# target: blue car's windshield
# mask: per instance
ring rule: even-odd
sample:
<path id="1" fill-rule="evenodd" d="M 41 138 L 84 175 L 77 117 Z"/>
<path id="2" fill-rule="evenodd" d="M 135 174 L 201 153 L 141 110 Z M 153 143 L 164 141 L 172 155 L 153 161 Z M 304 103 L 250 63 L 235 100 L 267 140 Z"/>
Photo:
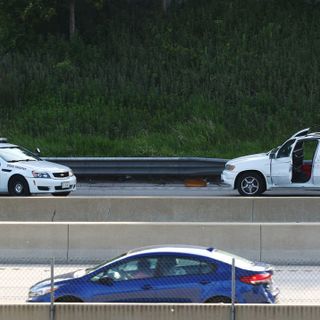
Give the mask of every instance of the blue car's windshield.
<path id="1" fill-rule="evenodd" d="M 126 255 L 128 253 L 124 253 L 116 257 L 106 261 L 96 266 L 85 269 L 86 273 L 87 274 L 93 272 L 97 270 L 103 266 L 116 260 Z"/>

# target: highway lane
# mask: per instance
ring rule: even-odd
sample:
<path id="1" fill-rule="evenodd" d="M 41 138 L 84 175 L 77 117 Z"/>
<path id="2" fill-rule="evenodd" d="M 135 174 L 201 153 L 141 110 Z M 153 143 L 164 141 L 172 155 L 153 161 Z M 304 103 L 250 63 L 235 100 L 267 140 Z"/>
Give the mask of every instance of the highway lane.
<path id="1" fill-rule="evenodd" d="M 222 197 L 239 196 L 238 192 L 229 188 L 224 187 L 217 183 L 210 183 L 205 187 L 186 187 L 182 181 L 177 181 L 166 183 L 165 181 L 151 182 L 130 181 L 124 182 L 115 181 L 105 182 L 101 182 L 79 182 L 77 185 L 77 190 L 70 195 L 73 196 L 162 196 L 166 197 L 175 196 L 188 197 L 217 196 Z M 277 190 L 267 191 L 261 197 L 287 196 L 312 196 L 316 197 L 320 196 L 320 191 L 311 191 L 291 189 L 275 189 Z"/>
<path id="2" fill-rule="evenodd" d="M 274 280 L 281 290 L 280 299 L 280 304 L 320 304 L 320 266 L 275 266 Z M 50 265 L 14 264 L 0 264 L 0 303 L 24 303 L 27 298 L 29 287 L 33 284 L 39 281 L 50 277 Z M 88 267 L 91 265 L 55 265 L 55 271 L 56 275 Z"/>

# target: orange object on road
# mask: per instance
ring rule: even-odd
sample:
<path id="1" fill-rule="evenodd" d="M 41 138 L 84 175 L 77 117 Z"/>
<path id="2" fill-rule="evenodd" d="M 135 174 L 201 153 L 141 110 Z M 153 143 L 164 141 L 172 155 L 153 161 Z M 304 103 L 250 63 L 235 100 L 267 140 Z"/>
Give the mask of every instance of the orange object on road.
<path id="1" fill-rule="evenodd" d="M 186 179 L 184 182 L 185 186 L 188 187 L 206 187 L 207 185 L 207 181 L 205 179 L 201 178 L 189 178 L 191 179 Z"/>

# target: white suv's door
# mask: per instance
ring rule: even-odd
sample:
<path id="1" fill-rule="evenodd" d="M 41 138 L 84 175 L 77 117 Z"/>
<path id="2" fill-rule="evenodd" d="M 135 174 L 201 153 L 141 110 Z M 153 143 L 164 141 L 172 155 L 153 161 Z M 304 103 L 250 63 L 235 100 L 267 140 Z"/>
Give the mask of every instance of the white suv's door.
<path id="1" fill-rule="evenodd" d="M 317 148 L 316 152 L 314 156 L 313 163 L 312 174 L 313 178 L 313 182 L 315 186 L 316 187 L 320 187 L 320 146 L 319 142 Z"/>
<path id="2" fill-rule="evenodd" d="M 290 139 L 281 146 L 276 154 L 274 159 L 271 160 L 271 178 L 274 185 L 279 186 L 287 186 L 291 185 L 292 175 L 292 151 L 294 147 L 296 140 L 294 139 Z"/>

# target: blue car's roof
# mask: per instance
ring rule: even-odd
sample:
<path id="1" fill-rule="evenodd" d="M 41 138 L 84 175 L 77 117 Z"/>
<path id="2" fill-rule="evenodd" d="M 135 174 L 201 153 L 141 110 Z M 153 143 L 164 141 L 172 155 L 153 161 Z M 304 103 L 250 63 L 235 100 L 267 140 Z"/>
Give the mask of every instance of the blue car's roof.
<path id="1" fill-rule="evenodd" d="M 125 258 L 133 257 L 137 255 L 166 253 L 179 254 L 189 254 L 213 259 L 231 265 L 233 257 L 235 260 L 235 266 L 239 268 L 257 272 L 264 271 L 266 267 L 261 265 L 257 265 L 251 261 L 233 254 L 209 247 L 199 246 L 184 245 L 174 244 L 176 245 L 171 245 L 151 246 L 134 249 L 129 251 L 118 259 L 116 260 L 121 260 Z"/>
<path id="2" fill-rule="evenodd" d="M 185 245 L 174 244 L 170 245 L 158 245 L 143 247 L 135 249 L 128 251 L 127 255 L 128 254 L 139 253 L 147 251 L 162 251 L 166 250 L 178 252 L 182 251 L 185 253 L 193 253 L 193 251 L 196 251 L 197 253 L 205 251 L 213 252 L 211 251 L 215 250 L 215 249 L 211 247 L 198 246 L 190 245 Z M 186 252 L 186 251 L 190 251 L 191 252 Z"/>

